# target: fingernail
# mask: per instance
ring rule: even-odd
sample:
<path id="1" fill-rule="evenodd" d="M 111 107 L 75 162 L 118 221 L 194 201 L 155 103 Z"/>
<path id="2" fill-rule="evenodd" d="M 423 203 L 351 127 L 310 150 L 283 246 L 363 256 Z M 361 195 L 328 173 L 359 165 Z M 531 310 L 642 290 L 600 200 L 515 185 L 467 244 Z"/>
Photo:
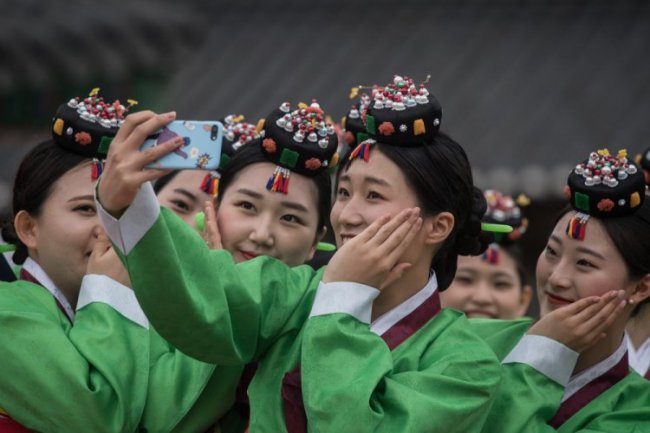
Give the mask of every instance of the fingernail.
<path id="1" fill-rule="evenodd" d="M 627 304 L 627 299 L 626 301 L 625 299 L 621 301 L 619 305 L 619 308 L 622 308 L 626 306 Z"/>
<path id="2" fill-rule="evenodd" d="M 171 112 L 164 113 L 163 116 L 168 119 L 172 120 L 176 118 L 176 112 L 174 111 L 169 111 Z"/>
<path id="3" fill-rule="evenodd" d="M 185 142 L 183 138 L 181 137 L 178 137 L 174 138 L 174 143 L 177 147 L 181 147 Z"/>

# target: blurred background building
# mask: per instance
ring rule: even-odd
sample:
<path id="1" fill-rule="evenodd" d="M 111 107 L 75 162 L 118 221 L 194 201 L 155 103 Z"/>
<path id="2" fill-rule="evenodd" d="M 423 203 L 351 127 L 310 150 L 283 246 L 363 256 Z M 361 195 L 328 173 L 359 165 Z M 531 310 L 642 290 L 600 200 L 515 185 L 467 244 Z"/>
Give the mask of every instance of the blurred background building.
<path id="1" fill-rule="evenodd" d="M 91 1 L 3 0 L 0 6 L 0 215 L 10 212 L 10 188 L 19 160 L 34 144 L 48 136 L 51 117 L 59 103 L 98 87 L 106 98 L 138 99 L 140 108 L 177 111 L 179 118 L 211 119 L 233 112 L 244 113 L 250 122 L 262 117 L 282 101 L 317 101 L 338 120 L 350 107 L 349 90 L 355 85 L 385 84 L 396 73 L 422 80 L 431 75 L 428 87 L 444 107 L 442 127 L 467 149 L 479 186 L 531 196 L 528 259 L 531 267 L 561 202 L 561 190 L 571 166 L 595 147 L 626 148 L 633 154 L 648 146 L 650 106 L 650 2 L 642 0 L 383 0 L 365 1 L 343 0 L 278 0 Z"/>

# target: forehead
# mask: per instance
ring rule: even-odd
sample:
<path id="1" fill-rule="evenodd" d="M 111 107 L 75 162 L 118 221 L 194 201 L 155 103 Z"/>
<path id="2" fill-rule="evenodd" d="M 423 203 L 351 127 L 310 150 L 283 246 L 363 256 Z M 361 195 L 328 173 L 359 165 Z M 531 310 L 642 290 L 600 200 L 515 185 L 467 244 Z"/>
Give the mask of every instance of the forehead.
<path id="1" fill-rule="evenodd" d="M 552 235 L 561 241 L 563 247 L 574 249 L 587 248 L 608 257 L 620 256 L 618 250 L 607 233 L 602 223 L 599 218 L 590 217 L 587 222 L 584 238 L 581 240 L 574 239 L 567 234 L 567 225 L 576 214 L 576 211 L 569 211 L 567 214 L 563 215 L 555 226 Z"/>
<path id="2" fill-rule="evenodd" d="M 299 203 L 311 211 L 317 212 L 319 193 L 318 189 L 314 181 L 307 177 L 297 173 L 291 172 L 289 179 L 288 193 L 271 192 L 266 189 L 267 182 L 273 175 L 276 168 L 275 164 L 263 162 L 248 165 L 241 170 L 236 176 L 224 194 L 224 198 L 228 197 L 242 189 L 254 192 L 262 197 L 263 201 L 275 205 L 280 205 L 287 202 Z"/>
<path id="3" fill-rule="evenodd" d="M 340 180 L 361 181 L 373 178 L 380 180 L 397 187 L 406 187 L 406 179 L 400 168 L 386 156 L 381 152 L 374 149 L 371 149 L 368 161 L 364 161 L 358 158 L 353 160 L 340 174 Z"/>
<path id="4" fill-rule="evenodd" d="M 499 249 L 499 262 L 495 264 L 488 262 L 481 257 L 483 256 L 458 256 L 458 262 L 457 267 L 458 271 L 471 271 L 484 274 L 508 273 L 517 276 L 517 266 L 515 261 L 511 254 L 506 251 L 502 248 Z"/>
<path id="5" fill-rule="evenodd" d="M 68 171 L 55 182 L 50 198 L 54 197 L 65 200 L 65 198 L 87 195 L 93 196 L 94 192 L 93 188 L 94 182 L 91 178 L 91 166 L 90 161 L 79 165 Z"/>
<path id="6" fill-rule="evenodd" d="M 175 175 L 163 189 L 168 189 L 172 190 L 175 188 L 181 187 L 189 190 L 194 189 L 199 189 L 201 183 L 208 172 L 201 170 L 181 170 Z"/>

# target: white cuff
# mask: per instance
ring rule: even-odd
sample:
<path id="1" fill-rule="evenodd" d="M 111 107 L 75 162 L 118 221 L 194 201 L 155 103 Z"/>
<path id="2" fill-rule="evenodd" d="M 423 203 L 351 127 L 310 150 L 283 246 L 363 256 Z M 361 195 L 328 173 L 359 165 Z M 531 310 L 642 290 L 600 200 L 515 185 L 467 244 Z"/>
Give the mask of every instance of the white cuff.
<path id="1" fill-rule="evenodd" d="M 559 384 L 565 388 L 568 383 L 578 358 L 579 354 L 561 343 L 547 337 L 538 335 L 525 335 L 508 355 L 503 360 L 502 364 L 513 363 L 523 363 L 530 366 Z"/>
<path id="2" fill-rule="evenodd" d="M 109 239 L 114 243 L 123 255 L 128 255 L 139 241 L 154 224 L 160 213 L 160 207 L 152 186 L 150 182 L 147 182 L 141 186 L 134 200 L 119 219 L 115 218 L 104 209 L 97 198 L 97 190 L 95 190 L 95 200 L 99 217 L 102 223 Z"/>
<path id="3" fill-rule="evenodd" d="M 139 305 L 133 291 L 129 288 L 105 275 L 90 274 L 83 277 L 76 309 L 77 312 L 87 305 L 94 302 L 98 302 L 110 305 L 115 310 L 123 316 L 144 328 L 149 329 L 149 322 Z"/>
<path id="4" fill-rule="evenodd" d="M 380 294 L 379 290 L 363 284 L 351 282 L 338 282 L 326 283 L 320 282 L 311 311 L 310 317 L 338 313 L 343 313 L 351 315 L 363 323 L 370 324 L 373 300 Z"/>

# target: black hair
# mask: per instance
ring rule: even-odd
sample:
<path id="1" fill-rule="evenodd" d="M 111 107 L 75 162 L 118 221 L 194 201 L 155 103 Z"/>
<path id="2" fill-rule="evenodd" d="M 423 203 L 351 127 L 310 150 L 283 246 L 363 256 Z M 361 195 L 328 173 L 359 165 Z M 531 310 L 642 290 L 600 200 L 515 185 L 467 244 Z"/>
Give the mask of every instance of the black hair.
<path id="1" fill-rule="evenodd" d="M 633 213 L 629 215 L 611 218 L 598 218 L 606 232 L 623 259 L 630 279 L 640 279 L 645 275 L 650 273 L 650 200 L 647 196 L 643 204 Z M 641 306 L 650 302 L 650 298 L 637 305 L 632 314 L 633 316 L 637 314 Z M 558 220 L 568 212 L 574 210 L 571 206 L 567 206 L 562 211 Z"/>
<path id="2" fill-rule="evenodd" d="M 255 163 L 270 162 L 264 154 L 259 146 L 254 143 L 250 143 L 238 149 L 222 170 L 219 184 L 219 193 L 217 197 L 217 208 L 221 203 L 222 197 L 234 180 L 237 174 L 246 167 Z M 325 170 L 320 172 L 315 176 L 307 178 L 312 180 L 316 186 L 318 191 L 318 216 L 317 235 L 321 233 L 323 228 L 327 227 L 327 223 L 331 206 L 331 192 L 332 188 L 330 174 Z"/>
<path id="3" fill-rule="evenodd" d="M 177 176 L 180 171 L 181 170 L 175 170 L 155 180 L 153 184 L 153 188 L 156 195 L 173 179 Z"/>
<path id="4" fill-rule="evenodd" d="M 398 166 L 404 175 L 409 186 L 414 190 L 423 216 L 431 216 L 443 212 L 450 212 L 454 217 L 454 226 L 450 234 L 434 257 L 430 268 L 435 271 L 438 282 L 438 290 L 445 290 L 452 282 L 456 272 L 458 255 L 480 255 L 494 239 L 492 235 L 481 231 L 481 219 L 487 209 L 487 204 L 482 192 L 473 185 L 473 179 L 469 162 L 465 152 L 459 144 L 445 133 L 440 132 L 427 144 L 411 147 L 387 145 L 379 143 L 372 144 L 371 153 L 378 151 L 382 153 Z M 344 158 L 339 173 L 346 170 L 351 162 L 348 158 Z"/>
<path id="5" fill-rule="evenodd" d="M 91 161 L 88 157 L 83 156 L 69 152 L 56 145 L 53 140 L 47 140 L 34 147 L 23 159 L 18 169 L 13 186 L 13 218 L 19 211 L 23 210 L 35 217 L 40 215 L 43 205 L 52 193 L 55 184 L 63 175 L 83 162 Z M 2 237 L 6 242 L 16 245 L 16 250 L 13 255 L 13 261 L 18 264 L 23 264 L 28 255 L 27 248 L 17 236 L 12 220 L 4 224 L 2 228 Z"/>

